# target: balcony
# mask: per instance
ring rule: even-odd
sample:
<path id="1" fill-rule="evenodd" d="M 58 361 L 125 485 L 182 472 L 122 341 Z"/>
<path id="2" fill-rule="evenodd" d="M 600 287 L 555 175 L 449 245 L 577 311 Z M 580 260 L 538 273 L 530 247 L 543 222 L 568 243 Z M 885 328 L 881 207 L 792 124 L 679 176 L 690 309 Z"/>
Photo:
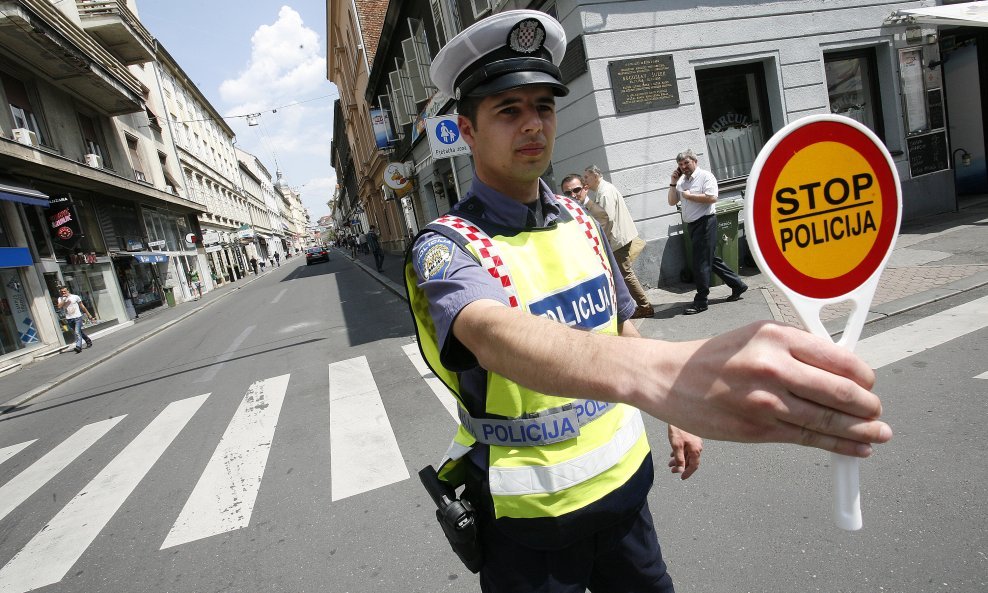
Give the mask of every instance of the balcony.
<path id="1" fill-rule="evenodd" d="M 0 60 L 15 60 L 32 69 L 37 75 L 66 92 L 85 101 L 110 117 L 144 110 L 140 83 L 121 62 L 46 0 L 0 0 Z"/>
<path id="2" fill-rule="evenodd" d="M 135 15 L 126 7 L 125 2 L 114 0 L 75 0 L 83 29 L 92 36 L 106 49 L 126 65 L 142 64 L 154 60 L 154 40 Z"/>

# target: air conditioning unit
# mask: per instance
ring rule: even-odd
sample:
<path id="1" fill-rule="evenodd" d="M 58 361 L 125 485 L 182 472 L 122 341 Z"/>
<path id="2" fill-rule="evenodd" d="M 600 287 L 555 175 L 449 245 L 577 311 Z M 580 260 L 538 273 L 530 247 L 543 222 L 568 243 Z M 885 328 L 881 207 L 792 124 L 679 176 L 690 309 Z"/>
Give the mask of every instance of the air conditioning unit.
<path id="1" fill-rule="evenodd" d="M 99 169 L 103 168 L 102 159 L 100 155 L 90 153 L 85 155 L 85 161 L 88 166 Z"/>
<path id="2" fill-rule="evenodd" d="M 24 145 L 35 146 L 39 146 L 38 138 L 35 132 L 25 128 L 16 128 L 12 130 L 14 140 Z"/>

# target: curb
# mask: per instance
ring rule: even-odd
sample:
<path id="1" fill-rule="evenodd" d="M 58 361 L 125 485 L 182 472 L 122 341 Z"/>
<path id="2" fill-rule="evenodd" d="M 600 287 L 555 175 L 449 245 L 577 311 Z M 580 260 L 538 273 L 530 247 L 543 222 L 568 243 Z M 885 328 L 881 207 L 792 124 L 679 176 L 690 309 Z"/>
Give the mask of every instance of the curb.
<path id="1" fill-rule="evenodd" d="M 113 357 L 168 329 L 174 325 L 188 318 L 220 301 L 241 288 L 242 286 L 227 292 L 206 303 L 204 303 L 174 319 L 143 334 L 93 359 L 79 367 L 73 369 L 7 402 L 0 405 L 0 415 L 6 414 L 74 377 L 99 365 Z M 258 278 L 254 277 L 244 284 L 249 284 Z"/>

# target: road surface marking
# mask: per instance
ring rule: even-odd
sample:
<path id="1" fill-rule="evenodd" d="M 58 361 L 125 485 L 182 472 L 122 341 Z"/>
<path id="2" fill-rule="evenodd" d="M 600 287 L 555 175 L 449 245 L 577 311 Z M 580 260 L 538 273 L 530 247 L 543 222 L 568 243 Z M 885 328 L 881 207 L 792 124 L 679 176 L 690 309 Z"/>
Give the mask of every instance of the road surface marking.
<path id="1" fill-rule="evenodd" d="M 255 382 L 251 385 L 174 525 L 162 544 L 161 549 L 167 548 L 242 528 L 249 524 L 287 388 L 290 374 Z"/>
<path id="2" fill-rule="evenodd" d="M 21 593 L 59 582 L 78 560 L 173 440 L 209 395 L 205 394 L 171 403 L 132 441 L 22 549 L 0 571 L 0 593 Z"/>
<path id="3" fill-rule="evenodd" d="M 0 520 L 9 513 L 66 467 L 126 416 L 119 416 L 87 425 L 81 428 L 14 478 L 0 488 Z"/>
<path id="4" fill-rule="evenodd" d="M 416 343 L 404 345 L 403 350 L 432 391 L 449 413 L 455 422 L 459 422 L 458 417 L 457 402 L 443 383 L 429 368 L 425 362 Z"/>
<path id="5" fill-rule="evenodd" d="M 277 304 L 283 295 L 287 292 L 287 288 L 285 288 L 280 291 L 271 302 L 271 304 Z"/>
<path id="6" fill-rule="evenodd" d="M 988 379 L 988 372 L 984 372 L 986 373 L 983 373 L 974 377 L 974 378 L 979 379 Z"/>
<path id="7" fill-rule="evenodd" d="M 0 449 L 0 464 L 2 464 L 28 446 L 37 441 L 37 439 L 26 442 L 1 448 Z"/>
<path id="8" fill-rule="evenodd" d="M 943 344 L 988 326 L 988 296 L 970 302 L 903 325 L 860 341 L 855 349 L 856 353 L 875 369 L 880 368 L 926 350 Z"/>
<path id="9" fill-rule="evenodd" d="M 215 360 L 201 377 L 193 382 L 207 382 L 213 380 L 225 362 L 230 359 L 242 343 L 256 327 L 252 325 L 245 328 L 226 351 Z"/>
<path id="10" fill-rule="evenodd" d="M 331 448 L 331 499 L 335 501 L 407 479 L 409 475 L 381 398 L 366 358 L 362 356 L 329 365 L 330 440 Z"/>

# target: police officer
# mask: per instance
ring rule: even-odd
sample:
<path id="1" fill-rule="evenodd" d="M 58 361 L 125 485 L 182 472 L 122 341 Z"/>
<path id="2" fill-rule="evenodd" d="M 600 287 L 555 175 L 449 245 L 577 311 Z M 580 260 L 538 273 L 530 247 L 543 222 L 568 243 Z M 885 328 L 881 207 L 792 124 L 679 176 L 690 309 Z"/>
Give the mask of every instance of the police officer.
<path id="1" fill-rule="evenodd" d="M 566 46 L 562 25 L 542 12 L 522 10 L 498 13 L 462 31 L 439 52 L 430 70 L 435 84 L 458 101 L 460 132 L 473 151 L 475 171 L 469 194 L 417 236 L 406 260 L 405 279 L 423 357 L 459 402 L 460 424 L 438 473 L 451 487 L 465 486 L 464 496 L 478 509 L 484 564 L 479 573 L 483 592 L 672 591 L 646 500 L 654 471 L 639 409 L 670 423 L 671 470 L 688 478 L 698 464 L 703 442 L 696 436 L 750 442 L 792 442 L 866 458 L 872 444 L 892 438 L 890 428 L 878 420 L 882 404 L 870 390 L 875 376 L 865 363 L 830 342 L 790 327 L 763 322 L 709 340 L 673 343 L 642 339 L 629 320 L 635 307 L 600 229 L 575 201 L 554 194 L 539 177 L 549 166 L 555 135 L 557 97 L 567 93 L 558 68 Z"/>

